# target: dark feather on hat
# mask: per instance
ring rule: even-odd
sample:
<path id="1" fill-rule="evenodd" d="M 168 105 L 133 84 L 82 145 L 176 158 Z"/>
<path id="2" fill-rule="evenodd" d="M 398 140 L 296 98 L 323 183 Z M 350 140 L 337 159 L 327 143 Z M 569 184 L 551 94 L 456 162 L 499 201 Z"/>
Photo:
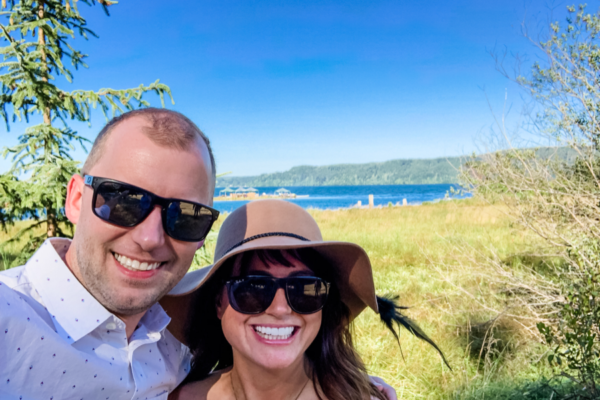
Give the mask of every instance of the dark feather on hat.
<path id="1" fill-rule="evenodd" d="M 397 333 L 394 327 L 394 321 L 399 327 L 402 326 L 418 338 L 425 341 L 435 348 L 441 356 L 444 362 L 450 370 L 452 370 L 444 355 L 437 345 L 434 343 L 416 323 L 406 316 L 402 314 L 400 310 L 408 309 L 408 307 L 400 306 L 397 302 L 399 296 L 391 297 L 383 297 L 377 296 L 377 302 L 381 320 L 393 334 L 400 346 L 399 335 L 399 330 Z"/>

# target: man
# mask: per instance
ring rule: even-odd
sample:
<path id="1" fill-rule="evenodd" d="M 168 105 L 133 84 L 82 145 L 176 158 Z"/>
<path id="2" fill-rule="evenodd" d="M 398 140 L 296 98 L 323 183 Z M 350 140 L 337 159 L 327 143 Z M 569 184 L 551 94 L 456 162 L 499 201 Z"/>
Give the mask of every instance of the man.
<path id="1" fill-rule="evenodd" d="M 166 328 L 170 320 L 158 302 L 186 273 L 217 213 L 205 205 L 212 205 L 215 181 L 215 164 L 208 140 L 190 120 L 177 112 L 155 109 L 132 111 L 112 120 L 99 134 L 80 175 L 74 175 L 68 184 L 65 208 L 67 218 L 77 226 L 73 240 L 48 239 L 25 265 L 0 273 L 0 399 L 164 399 L 187 375 L 190 359 L 188 349 L 172 336 Z"/>

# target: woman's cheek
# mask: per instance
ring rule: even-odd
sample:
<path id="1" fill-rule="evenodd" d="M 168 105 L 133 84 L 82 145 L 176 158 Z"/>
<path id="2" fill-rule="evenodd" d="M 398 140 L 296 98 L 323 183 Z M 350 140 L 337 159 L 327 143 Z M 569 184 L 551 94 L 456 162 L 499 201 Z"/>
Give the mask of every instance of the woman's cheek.
<path id="1" fill-rule="evenodd" d="M 221 322 L 223 333 L 227 341 L 235 348 L 239 348 L 239 342 L 243 334 L 245 327 L 245 322 L 246 316 L 237 312 L 230 307 L 226 307 L 224 311 L 221 318 Z"/>

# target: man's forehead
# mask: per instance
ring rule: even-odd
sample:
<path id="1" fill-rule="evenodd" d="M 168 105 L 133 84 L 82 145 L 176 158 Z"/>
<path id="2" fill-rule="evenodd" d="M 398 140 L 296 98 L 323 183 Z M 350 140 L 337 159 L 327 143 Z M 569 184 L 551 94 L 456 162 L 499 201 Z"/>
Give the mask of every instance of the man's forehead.
<path id="1" fill-rule="evenodd" d="M 135 115 L 119 123 L 112 128 L 107 140 L 105 152 L 107 152 L 124 149 L 120 145 L 125 144 L 130 151 L 150 143 L 154 145 L 149 147 L 159 151 L 164 148 L 195 153 L 197 153 L 204 162 L 207 167 L 207 172 L 211 172 L 210 156 L 207 145 L 201 137 L 197 135 L 185 146 L 179 146 L 169 143 L 168 140 L 158 140 L 155 134 L 156 130 L 148 116 L 140 115 Z M 166 137 L 169 133 L 164 132 L 161 134 Z"/>
<path id="2" fill-rule="evenodd" d="M 212 172 L 210 156 L 201 139 L 183 149 L 166 146 L 156 143 L 142 128 L 151 126 L 144 118 L 132 117 L 131 120 L 124 121 L 114 128 L 104 145 L 105 149 L 98 161 L 89 169 L 89 174 L 106 178 L 114 179 L 138 186 L 164 197 L 181 198 L 206 203 L 212 200 Z"/>
<path id="3" fill-rule="evenodd" d="M 113 126 L 110 132 L 108 139 L 122 137 L 129 132 L 133 131 L 138 130 L 143 132 L 143 130 L 151 127 L 151 122 L 146 116 L 140 115 L 135 115 L 124 120 L 120 122 Z"/>

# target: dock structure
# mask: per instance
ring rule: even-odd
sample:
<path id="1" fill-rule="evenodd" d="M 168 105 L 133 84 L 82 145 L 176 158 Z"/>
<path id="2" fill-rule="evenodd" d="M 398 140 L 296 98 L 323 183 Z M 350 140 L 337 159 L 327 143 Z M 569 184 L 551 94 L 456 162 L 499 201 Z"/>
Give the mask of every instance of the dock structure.
<path id="1" fill-rule="evenodd" d="M 284 188 L 277 189 L 273 194 L 264 193 L 260 196 L 257 189 L 250 187 L 243 186 L 236 189 L 230 186 L 220 191 L 218 196 L 214 197 L 213 201 L 223 201 L 246 200 L 269 199 L 275 198 L 284 199 L 306 198 L 309 195 L 297 195 Z"/>
<path id="2" fill-rule="evenodd" d="M 233 194 L 238 199 L 257 198 L 258 196 L 258 190 L 254 188 L 245 186 L 237 189 Z"/>
<path id="3" fill-rule="evenodd" d="M 219 196 L 217 197 L 225 197 L 230 196 L 233 192 L 234 194 L 235 190 L 232 186 L 229 186 L 219 192 Z"/>
<path id="4" fill-rule="evenodd" d="M 290 191 L 284 188 L 281 188 L 275 191 L 275 196 L 283 198 L 290 198 L 295 197 L 295 194 L 291 193 Z"/>

